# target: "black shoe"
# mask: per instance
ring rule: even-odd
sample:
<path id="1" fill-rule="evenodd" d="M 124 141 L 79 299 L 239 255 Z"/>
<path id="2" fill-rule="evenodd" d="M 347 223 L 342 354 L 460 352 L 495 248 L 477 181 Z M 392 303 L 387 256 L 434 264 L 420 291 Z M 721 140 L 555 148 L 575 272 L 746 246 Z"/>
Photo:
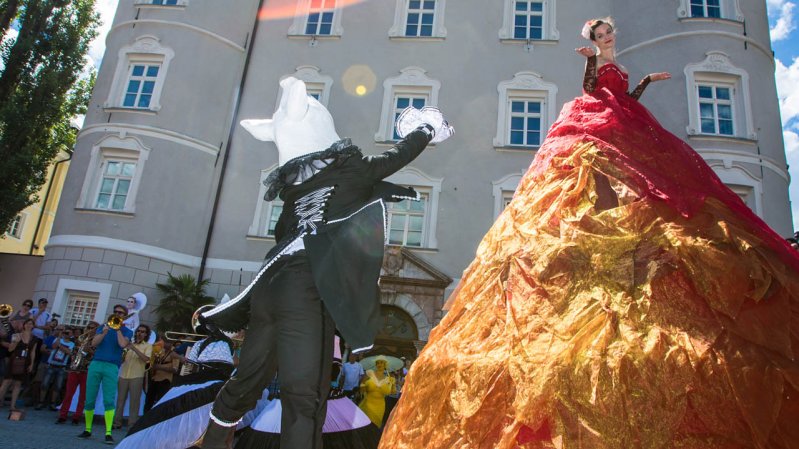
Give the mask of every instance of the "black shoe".
<path id="1" fill-rule="evenodd" d="M 42 403 L 38 403 L 34 408 L 36 410 L 40 410 L 42 409 L 44 405 Z"/>
<path id="2" fill-rule="evenodd" d="M 56 421 L 55 424 L 62 424 L 66 422 L 66 418 L 59 417 Z"/>
<path id="3" fill-rule="evenodd" d="M 49 410 L 52 411 L 58 411 L 58 409 L 56 405 L 52 404 L 49 405 Z"/>
<path id="4" fill-rule="evenodd" d="M 115 443 L 115 442 L 112 436 L 113 435 L 107 434 L 105 437 L 104 443 L 110 445 L 116 444 Z"/>
<path id="5" fill-rule="evenodd" d="M 78 434 L 78 438 L 86 439 L 91 437 L 91 432 L 84 430 L 79 436 Z"/>
<path id="6" fill-rule="evenodd" d="M 79 420 L 77 419 L 73 419 L 72 421 L 72 425 L 74 426 L 79 424 Z"/>

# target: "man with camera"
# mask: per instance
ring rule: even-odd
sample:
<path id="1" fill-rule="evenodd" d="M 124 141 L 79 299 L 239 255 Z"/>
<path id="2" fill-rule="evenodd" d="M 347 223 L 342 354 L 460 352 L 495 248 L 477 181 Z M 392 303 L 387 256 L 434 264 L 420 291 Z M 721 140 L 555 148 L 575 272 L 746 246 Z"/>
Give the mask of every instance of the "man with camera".
<path id="1" fill-rule="evenodd" d="M 63 387 L 66 376 L 65 368 L 69 360 L 70 354 L 75 345 L 72 341 L 72 329 L 67 327 L 62 329 L 59 336 L 55 338 L 50 347 L 50 351 L 44 376 L 41 386 L 39 401 L 35 408 L 40 410 L 45 404 L 46 396 L 48 391 L 52 387 L 50 410 L 56 410 L 58 402 L 56 398 Z"/>

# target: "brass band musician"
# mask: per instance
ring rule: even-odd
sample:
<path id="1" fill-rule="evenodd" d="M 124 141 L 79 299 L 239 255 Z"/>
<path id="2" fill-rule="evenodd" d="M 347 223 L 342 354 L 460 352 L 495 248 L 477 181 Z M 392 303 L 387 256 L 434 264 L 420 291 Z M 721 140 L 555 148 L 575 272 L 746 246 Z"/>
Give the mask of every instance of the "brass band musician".
<path id="1" fill-rule="evenodd" d="M 72 422 L 76 426 L 82 418 L 86 393 L 86 382 L 88 367 L 94 355 L 94 348 L 91 342 L 100 323 L 91 320 L 87 325 L 84 333 L 77 337 L 75 343 L 67 369 L 66 391 L 62 402 L 58 418 L 56 422 L 58 424 L 66 422 L 72 400 L 77 388 L 80 387 L 77 407 L 73 413 Z"/>

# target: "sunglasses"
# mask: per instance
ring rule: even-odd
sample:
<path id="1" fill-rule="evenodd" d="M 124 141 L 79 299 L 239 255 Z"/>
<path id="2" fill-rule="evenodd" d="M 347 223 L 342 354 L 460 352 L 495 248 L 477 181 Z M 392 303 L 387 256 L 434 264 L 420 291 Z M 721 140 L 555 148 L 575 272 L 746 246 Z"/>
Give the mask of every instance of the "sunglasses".
<path id="1" fill-rule="evenodd" d="M 120 310 L 116 310 L 115 309 L 114 314 L 121 315 L 125 315 L 128 313 L 125 311 Z"/>
<path id="2" fill-rule="evenodd" d="M 27 307 L 29 308 L 33 306 L 33 304 L 31 303 L 25 303 L 24 302 L 23 307 Z"/>
<path id="3" fill-rule="evenodd" d="M 145 330 L 138 330 L 135 332 L 140 333 L 147 333 L 147 331 Z"/>

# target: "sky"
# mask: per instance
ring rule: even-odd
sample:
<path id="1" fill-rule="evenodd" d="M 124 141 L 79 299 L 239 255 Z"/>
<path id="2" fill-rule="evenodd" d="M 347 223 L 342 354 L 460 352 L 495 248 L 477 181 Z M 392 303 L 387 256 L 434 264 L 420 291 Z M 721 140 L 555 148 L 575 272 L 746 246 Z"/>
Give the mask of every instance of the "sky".
<path id="1" fill-rule="evenodd" d="M 799 0 L 766 0 L 767 4 L 772 45 L 775 52 L 776 79 L 787 159 L 792 180 L 789 190 L 792 201 L 792 215 L 795 230 L 799 230 L 799 30 L 797 26 L 799 22 Z M 94 67 L 99 67 L 105 48 L 105 38 L 109 30 L 119 0 L 97 0 L 97 8 L 101 15 L 102 22 L 98 36 L 93 42 L 90 49 L 89 58 Z"/>

